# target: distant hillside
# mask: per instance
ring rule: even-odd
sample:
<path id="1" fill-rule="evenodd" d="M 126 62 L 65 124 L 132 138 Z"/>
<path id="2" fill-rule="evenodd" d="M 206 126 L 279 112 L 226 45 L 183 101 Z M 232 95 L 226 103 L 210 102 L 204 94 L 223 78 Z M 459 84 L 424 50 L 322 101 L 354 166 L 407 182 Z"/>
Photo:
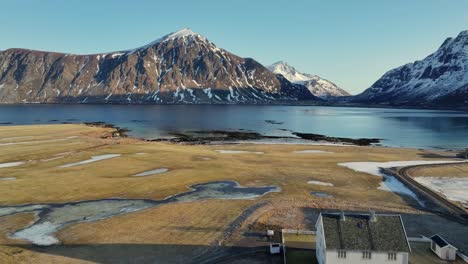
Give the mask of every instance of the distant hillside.
<path id="1" fill-rule="evenodd" d="M 0 52 L 0 103 L 150 103 L 222 103 L 262 103 L 305 100 L 320 100 L 305 88 L 278 77 L 255 60 L 248 58 L 242 58 L 217 47 L 204 37 L 188 29 L 184 29 L 165 36 L 145 46 L 136 49 L 117 52 L 89 55 L 77 55 L 21 49 L 11 49 Z"/>
<path id="2" fill-rule="evenodd" d="M 468 31 L 463 31 L 455 38 L 447 38 L 437 51 L 422 60 L 407 64 L 392 70 L 386 73 L 369 88 L 362 93 L 354 97 L 351 101 L 367 104 L 414 106 L 434 107 L 438 106 L 451 107 L 468 106 Z"/>

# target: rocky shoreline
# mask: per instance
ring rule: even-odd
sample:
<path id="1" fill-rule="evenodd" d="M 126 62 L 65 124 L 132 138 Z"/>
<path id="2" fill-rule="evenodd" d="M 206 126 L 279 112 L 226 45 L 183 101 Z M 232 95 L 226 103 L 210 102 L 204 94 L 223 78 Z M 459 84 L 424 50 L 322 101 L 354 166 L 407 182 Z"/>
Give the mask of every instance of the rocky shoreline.
<path id="1" fill-rule="evenodd" d="M 162 138 L 147 140 L 146 141 L 168 142 L 175 143 L 198 144 L 212 144 L 213 142 L 220 143 L 232 143 L 242 141 L 250 141 L 270 139 L 272 140 L 291 139 L 299 139 L 321 143 L 321 142 L 337 144 L 341 144 L 363 146 L 368 146 L 380 143 L 381 139 L 371 138 L 360 138 L 356 139 L 352 138 L 334 137 L 330 137 L 318 134 L 304 133 L 292 132 L 297 137 L 289 136 L 275 136 L 263 135 L 257 132 L 243 131 L 232 131 L 211 130 L 207 131 L 192 131 L 181 133 L 172 133 L 170 138 Z"/>
<path id="2" fill-rule="evenodd" d="M 250 141 L 270 139 L 272 140 L 291 139 L 299 139 L 316 142 L 322 142 L 336 144 L 340 144 L 362 146 L 369 146 L 379 144 L 382 139 L 374 138 L 359 138 L 331 137 L 319 134 L 294 132 L 290 133 L 295 136 L 278 136 L 264 135 L 257 132 L 246 131 L 205 130 L 207 131 L 191 131 L 170 133 L 171 137 L 166 138 L 142 139 L 142 140 L 150 142 L 165 142 L 191 144 L 211 144 L 215 142 L 230 143 L 241 141 Z M 123 137 L 128 137 L 127 133 L 132 131 L 126 128 L 122 128 L 105 122 L 85 122 L 84 124 L 88 126 L 111 128 L 113 129 L 112 134 L 112 138 Z"/>

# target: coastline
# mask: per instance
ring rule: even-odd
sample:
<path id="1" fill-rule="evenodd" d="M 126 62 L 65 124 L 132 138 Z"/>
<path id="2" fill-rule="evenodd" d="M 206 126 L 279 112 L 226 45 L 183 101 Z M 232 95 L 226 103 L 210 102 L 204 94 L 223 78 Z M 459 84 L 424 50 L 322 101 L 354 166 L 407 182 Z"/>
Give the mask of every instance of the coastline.
<path id="1" fill-rule="evenodd" d="M 302 101 L 270 102 L 246 103 L 228 103 L 230 102 L 222 103 L 180 103 L 176 102 L 172 103 L 150 103 L 142 102 L 134 103 L 126 101 L 126 102 L 93 103 L 95 102 L 88 103 L 72 102 L 68 103 L 58 102 L 25 102 L 21 103 L 17 102 L 0 102 L 0 106 L 5 105 L 5 106 L 14 105 L 89 105 L 122 105 L 135 106 L 139 105 L 143 106 L 148 105 L 148 106 L 155 105 L 197 105 L 220 106 L 240 105 L 241 106 L 305 106 L 303 107 L 312 106 L 332 107 L 345 108 L 381 109 L 422 110 L 452 111 L 468 112 L 468 106 L 457 107 L 437 106 L 400 105 L 382 104 L 337 103 L 331 102 Z"/>

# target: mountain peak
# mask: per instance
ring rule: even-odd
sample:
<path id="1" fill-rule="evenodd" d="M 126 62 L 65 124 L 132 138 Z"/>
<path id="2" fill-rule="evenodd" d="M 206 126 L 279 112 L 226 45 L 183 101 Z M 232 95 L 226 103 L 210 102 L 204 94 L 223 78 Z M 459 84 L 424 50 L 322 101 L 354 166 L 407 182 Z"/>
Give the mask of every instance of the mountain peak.
<path id="1" fill-rule="evenodd" d="M 272 64 L 268 67 L 271 71 L 274 71 L 276 69 L 287 69 L 291 70 L 296 71 L 296 69 L 290 65 L 285 61 L 278 61 Z"/>
<path id="2" fill-rule="evenodd" d="M 284 76 L 287 79 L 292 82 L 297 82 L 306 81 L 311 79 L 311 76 L 309 76 L 298 71 L 292 66 L 287 63 L 287 62 L 283 61 L 279 61 L 269 66 L 268 67 L 269 70 L 276 74 L 280 74 Z"/>
<path id="3" fill-rule="evenodd" d="M 170 33 L 152 42 L 152 44 L 154 44 L 172 40 L 181 38 L 190 37 L 200 37 L 204 38 L 204 37 L 197 33 L 193 31 L 189 28 L 185 28 L 178 31 Z"/>
<path id="4" fill-rule="evenodd" d="M 173 39 L 190 36 L 201 36 L 201 35 L 193 31 L 189 28 L 184 28 L 180 30 L 179 31 L 173 32 L 160 39 L 163 40 L 168 40 Z"/>
<path id="5" fill-rule="evenodd" d="M 324 99 L 336 96 L 349 96 L 350 94 L 339 87 L 333 83 L 318 76 L 300 72 L 286 62 L 284 61 L 279 61 L 274 63 L 267 68 L 275 74 L 280 74 L 284 77 L 291 82 L 299 84 L 306 86 L 313 95 L 320 97 Z"/>

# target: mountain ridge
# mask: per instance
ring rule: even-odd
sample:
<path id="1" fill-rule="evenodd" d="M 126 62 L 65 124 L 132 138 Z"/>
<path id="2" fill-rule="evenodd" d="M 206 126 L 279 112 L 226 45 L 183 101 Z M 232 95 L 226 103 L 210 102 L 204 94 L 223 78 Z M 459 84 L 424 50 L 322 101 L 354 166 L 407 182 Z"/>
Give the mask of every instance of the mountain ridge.
<path id="1" fill-rule="evenodd" d="M 450 94 L 456 94 L 457 89 L 463 89 L 468 83 L 468 29 L 460 33 L 456 38 L 447 38 L 437 50 L 423 59 L 397 67 L 387 72 L 370 87 L 360 94 L 351 99 L 354 102 L 370 104 L 395 105 L 422 106 L 442 106 L 440 105 L 450 106 Z M 458 95 L 464 96 L 455 100 L 459 102 L 468 100 L 468 93 L 459 92 Z"/>
<path id="2" fill-rule="evenodd" d="M 307 100 L 320 101 L 305 88 L 280 79 L 259 63 L 253 59 L 240 57 L 216 46 L 203 36 L 188 29 L 184 29 L 167 35 L 138 48 L 113 52 L 82 55 L 23 49 L 10 49 L 0 52 L 0 102 L 5 103 L 222 103 L 267 103 L 271 102 Z"/>

